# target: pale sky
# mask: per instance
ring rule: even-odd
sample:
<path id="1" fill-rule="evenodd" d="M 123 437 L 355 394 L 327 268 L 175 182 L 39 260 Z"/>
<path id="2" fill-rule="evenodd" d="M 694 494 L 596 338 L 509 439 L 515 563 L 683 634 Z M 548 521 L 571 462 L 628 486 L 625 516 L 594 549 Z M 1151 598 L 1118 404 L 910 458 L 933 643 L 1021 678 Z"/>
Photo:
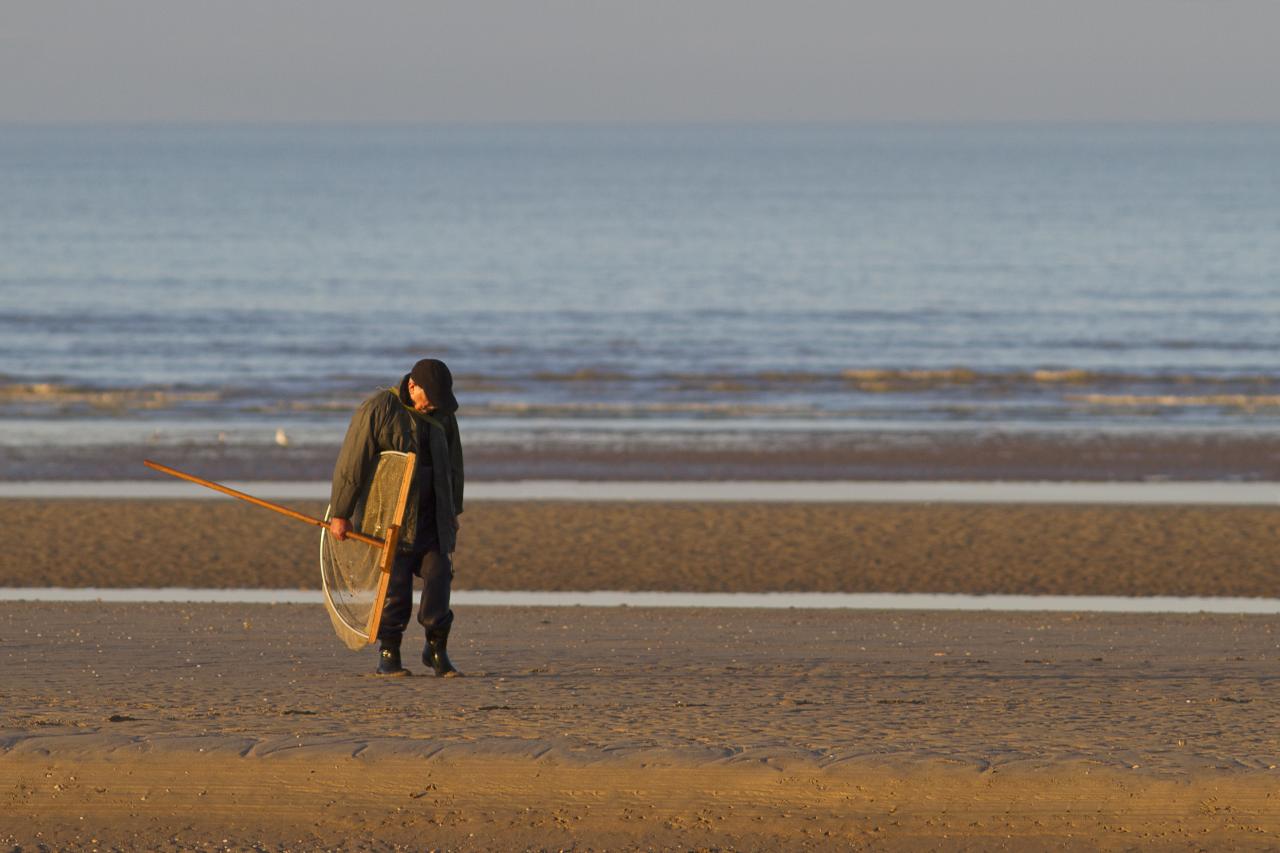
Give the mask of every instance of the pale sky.
<path id="1" fill-rule="evenodd" d="M 1280 121 L 1280 0 L 634 0 L 459 0 L 0 0 L 0 122 L 83 121 L 780 121 Z"/>

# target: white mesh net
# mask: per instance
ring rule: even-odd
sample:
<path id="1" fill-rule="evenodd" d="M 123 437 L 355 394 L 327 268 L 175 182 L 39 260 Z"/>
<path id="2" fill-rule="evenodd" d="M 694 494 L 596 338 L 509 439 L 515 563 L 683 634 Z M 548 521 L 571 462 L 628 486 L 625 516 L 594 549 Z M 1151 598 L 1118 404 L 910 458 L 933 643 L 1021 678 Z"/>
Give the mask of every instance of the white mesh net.
<path id="1" fill-rule="evenodd" d="M 325 528 L 321 535 L 320 564 L 326 607 L 337 634 L 350 649 L 357 650 L 374 641 L 386 590 L 386 583 L 380 565 L 382 550 L 352 539 L 336 541 Z M 401 525 L 407 487 L 413 476 L 414 455 L 388 451 L 382 453 L 373 476 L 358 500 L 350 520 L 356 531 L 384 540 L 391 525 Z"/>

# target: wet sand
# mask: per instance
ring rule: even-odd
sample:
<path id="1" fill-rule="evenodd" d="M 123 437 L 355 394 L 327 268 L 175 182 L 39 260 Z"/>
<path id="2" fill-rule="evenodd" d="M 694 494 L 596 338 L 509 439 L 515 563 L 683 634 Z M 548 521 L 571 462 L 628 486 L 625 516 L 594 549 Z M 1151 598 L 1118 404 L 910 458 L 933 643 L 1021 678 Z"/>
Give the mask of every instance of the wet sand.
<path id="1" fill-rule="evenodd" d="M 5 603 L 0 616 L 0 842 L 19 849 L 563 849 L 913 850 L 1274 849 L 1280 844 L 1279 616 L 460 607 L 450 650 L 468 679 L 373 679 L 373 652 L 347 652 L 319 606 Z M 492 589 L 795 590 L 1274 596 L 1279 507 L 472 502 L 464 516 L 457 586 Z M 0 585 L 315 588 L 316 529 L 228 500 L 0 501 L 9 536 L 0 566 Z M 420 635 L 406 640 L 406 662 L 419 671 Z"/>
<path id="2" fill-rule="evenodd" d="M 532 430 L 513 436 L 495 435 L 466 444 L 467 473 L 471 480 L 558 479 L 593 480 L 859 480 L 1142 481 L 1146 480 L 1221 481 L 1280 481 L 1280 435 L 1270 432 L 1033 432 L 955 430 L 911 431 L 732 430 L 649 434 L 618 431 L 562 436 L 559 431 Z M 219 444 L 211 434 L 207 440 L 178 443 L 70 446 L 19 443 L 0 446 L 0 479 L 12 481 L 43 480 L 121 480 L 146 478 L 142 460 L 149 458 L 217 480 L 330 480 L 340 434 L 329 444 L 276 445 L 268 430 L 260 444 Z"/>
<path id="3" fill-rule="evenodd" d="M 499 502 L 476 502 L 467 506 L 456 563 L 456 588 L 506 590 L 591 590 L 903 592 L 1072 595 L 1277 596 L 1275 543 L 1280 542 L 1280 507 L 966 505 Z M 257 588 L 318 588 L 318 530 L 255 507 L 228 500 L 0 500 L 5 526 L 23 535 L 8 537 L 0 562 L 0 586 Z M 302 501 L 290 505 L 319 516 L 324 504 Z"/>
<path id="4" fill-rule="evenodd" d="M 467 679 L 373 679 L 373 654 L 349 652 L 336 641 L 321 608 L 299 606 L 39 604 L 0 604 L 0 842 L 23 849 L 122 846 L 134 849 L 573 849 L 912 850 L 1273 849 L 1280 844 L 1280 707 L 1275 698 L 1279 617 L 494 608 L 460 608 L 451 650 Z M 422 640 L 414 636 L 405 642 L 411 669 Z"/>

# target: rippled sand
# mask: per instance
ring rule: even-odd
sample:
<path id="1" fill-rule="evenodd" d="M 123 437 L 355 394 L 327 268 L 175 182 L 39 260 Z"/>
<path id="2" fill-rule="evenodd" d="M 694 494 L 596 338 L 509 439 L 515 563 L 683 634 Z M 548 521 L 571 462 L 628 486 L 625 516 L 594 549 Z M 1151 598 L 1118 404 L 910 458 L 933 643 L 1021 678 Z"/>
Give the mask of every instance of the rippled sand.
<path id="1" fill-rule="evenodd" d="M 451 650 L 466 679 L 374 679 L 372 652 L 350 653 L 333 637 L 322 608 L 297 606 L 37 604 L 0 604 L 0 775 L 4 780 L 0 841 L 14 846 L 242 849 L 424 849 L 1131 849 L 1274 849 L 1280 842 L 1278 708 L 1269 686 L 1279 663 L 1277 617 L 488 608 L 459 609 Z M 422 640 L 405 641 L 411 669 Z"/>
<path id="2" fill-rule="evenodd" d="M 19 847 L 354 849 L 958 849 L 1273 849 L 1280 844 L 1278 784 L 1280 709 L 1270 693 L 1280 661 L 1280 616 L 491 607 L 460 607 L 451 652 L 468 679 L 373 679 L 373 653 L 352 654 L 338 643 L 320 606 L 0 603 L 0 842 Z M 457 583 L 464 588 L 921 591 L 1272 596 L 1279 510 L 1263 507 L 473 503 L 465 515 Z M 0 584 L 314 588 L 315 530 L 251 507 L 223 501 L 3 501 L 6 524 L 30 534 L 9 539 Z M 417 635 L 406 641 L 407 663 L 419 671 Z"/>
<path id="3" fill-rule="evenodd" d="M 813 591 L 1276 597 L 1275 546 L 1280 540 L 1280 507 L 775 504 L 576 502 L 471 502 L 464 516 L 457 562 L 457 588 L 538 590 Z M 0 515 L 23 535 L 8 537 L 0 564 L 0 586 L 284 588 L 318 588 L 318 530 L 255 507 L 226 500 L 13 500 L 0 500 Z M 321 502 L 288 502 L 317 516 L 324 512 Z"/>

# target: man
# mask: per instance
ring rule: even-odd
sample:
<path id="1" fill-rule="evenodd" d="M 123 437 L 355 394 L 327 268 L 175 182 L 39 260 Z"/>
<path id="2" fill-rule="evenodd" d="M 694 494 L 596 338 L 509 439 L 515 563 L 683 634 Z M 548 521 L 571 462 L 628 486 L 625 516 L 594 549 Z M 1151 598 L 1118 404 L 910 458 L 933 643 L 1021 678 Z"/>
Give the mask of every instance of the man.
<path id="1" fill-rule="evenodd" d="M 427 632 L 422 661 L 441 677 L 461 676 L 447 656 L 447 641 L 454 617 L 449 605 L 453 569 L 451 560 L 463 507 L 463 460 L 450 370 L 440 359 L 424 359 L 417 362 L 396 388 L 383 389 L 364 402 L 352 417 L 334 472 L 329 532 L 340 541 L 353 529 L 349 519 L 360 494 L 376 467 L 380 453 L 387 450 L 417 453 L 417 467 L 401 531 L 400 545 L 391 570 L 379 631 L 380 655 L 376 675 L 405 677 L 411 673 L 401 665 L 400 644 L 412 610 L 413 575 L 421 575 L 424 585 L 417 619 Z"/>

